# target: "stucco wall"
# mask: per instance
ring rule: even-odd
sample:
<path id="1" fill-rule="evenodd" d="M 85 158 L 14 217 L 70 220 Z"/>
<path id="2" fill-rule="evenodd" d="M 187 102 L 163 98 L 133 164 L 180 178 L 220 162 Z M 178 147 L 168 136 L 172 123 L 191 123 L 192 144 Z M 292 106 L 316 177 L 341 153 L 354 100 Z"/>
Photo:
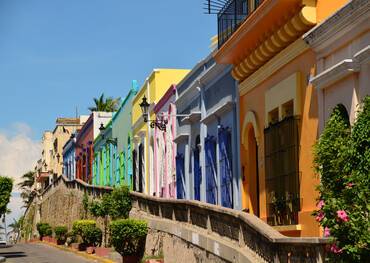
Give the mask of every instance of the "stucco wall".
<path id="1" fill-rule="evenodd" d="M 315 206 L 317 194 L 314 187 L 320 182 L 314 174 L 312 167 L 312 147 L 316 140 L 318 135 L 318 121 L 317 96 L 316 91 L 308 82 L 311 71 L 311 67 L 315 64 L 315 55 L 311 50 L 306 52 L 297 57 L 281 68 L 274 74 L 266 79 L 259 85 L 244 95 L 240 97 L 240 123 L 243 123 L 248 113 L 252 112 L 255 114 L 258 127 L 257 128 L 259 134 L 258 157 L 259 178 L 260 217 L 266 221 L 267 216 L 266 207 L 264 148 L 264 128 L 266 112 L 265 107 L 265 94 L 269 89 L 296 72 L 300 72 L 302 76 L 301 81 L 301 96 L 302 100 L 300 112 L 302 112 L 299 132 L 300 136 L 299 142 L 300 146 L 299 157 L 299 171 L 301 172 L 300 183 L 300 196 L 302 200 L 301 212 L 299 214 L 299 221 L 303 226 L 301 234 L 304 236 L 315 236 L 319 235 L 319 228 L 311 214 Z M 247 153 L 245 147 L 241 144 L 241 154 L 242 166 L 247 167 Z M 247 136 L 247 134 L 241 134 L 241 138 Z"/>

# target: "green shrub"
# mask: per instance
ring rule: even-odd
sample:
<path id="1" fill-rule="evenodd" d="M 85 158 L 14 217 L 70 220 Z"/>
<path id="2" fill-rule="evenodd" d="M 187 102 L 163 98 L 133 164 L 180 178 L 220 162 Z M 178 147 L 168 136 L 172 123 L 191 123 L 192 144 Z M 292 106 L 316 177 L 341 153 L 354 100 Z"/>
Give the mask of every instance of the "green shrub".
<path id="1" fill-rule="evenodd" d="M 56 236 L 57 241 L 61 243 L 65 243 L 66 239 L 67 239 L 67 235 L 68 229 L 66 226 L 58 226 L 54 228 L 55 238 Z"/>
<path id="2" fill-rule="evenodd" d="M 370 251 L 369 247 L 370 241 L 370 219 L 369 221 L 370 207 L 368 203 L 370 195 L 370 96 L 366 96 L 360 111 L 352 129 L 349 124 L 348 117 L 343 106 L 337 106 L 334 110 L 318 142 L 315 147 L 315 167 L 321 179 L 318 189 L 320 193 L 320 198 L 318 201 L 317 209 L 314 213 L 316 219 L 324 229 L 324 235 L 330 239 L 331 243 L 329 258 L 332 262 L 369 262 L 370 256 Z"/>
<path id="3" fill-rule="evenodd" d="M 41 239 L 46 236 L 52 236 L 52 228 L 48 223 L 44 223 L 40 222 L 41 223 L 37 223 L 36 227 L 39 233 L 40 237 L 40 239 Z"/>
<path id="4" fill-rule="evenodd" d="M 114 221 L 110 224 L 111 238 L 111 242 L 116 251 L 122 256 L 129 256 L 134 255 L 142 257 L 144 252 L 146 236 L 148 231 L 147 223 L 145 221 L 129 219 L 122 219 Z"/>
<path id="5" fill-rule="evenodd" d="M 89 246 L 97 246 L 101 245 L 102 239 L 102 231 L 98 227 L 90 225 L 89 225 L 84 228 L 82 238 L 85 244 Z"/>
<path id="6" fill-rule="evenodd" d="M 96 226 L 96 222 L 93 220 L 78 220 L 73 223 L 73 226 L 72 231 L 74 235 L 79 236 L 81 237 L 84 244 L 89 245 L 95 246 L 100 244 L 101 243 L 102 235 L 102 231 L 97 227 Z"/>
<path id="7" fill-rule="evenodd" d="M 121 187 L 114 188 L 110 195 L 111 195 L 111 206 L 109 215 L 114 219 L 127 218 L 132 207 L 132 203 L 130 194 L 129 189 L 127 186 L 119 186 Z"/>

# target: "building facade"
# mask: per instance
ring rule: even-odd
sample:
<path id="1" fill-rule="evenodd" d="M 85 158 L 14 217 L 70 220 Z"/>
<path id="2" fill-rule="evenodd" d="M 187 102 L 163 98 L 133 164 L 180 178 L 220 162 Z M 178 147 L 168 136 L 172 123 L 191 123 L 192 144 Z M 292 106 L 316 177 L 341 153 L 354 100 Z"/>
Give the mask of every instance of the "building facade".
<path id="1" fill-rule="evenodd" d="M 342 105 L 346 108 L 350 123 L 353 124 L 359 104 L 366 95 L 370 95 L 370 68 L 369 64 L 370 52 L 370 26 L 369 22 L 370 16 L 370 6 L 368 1 L 362 0 L 352 0 L 326 20 L 305 34 L 304 39 L 315 52 L 316 66 L 316 73 L 310 80 L 313 85 L 316 89 L 318 95 L 319 121 L 319 129 L 321 133 L 335 106 Z"/>
<path id="2" fill-rule="evenodd" d="M 238 84 L 240 111 L 240 133 L 242 209 L 259 217 L 275 227 L 286 235 L 295 236 L 319 236 L 320 230 L 311 213 L 315 209 L 317 194 L 315 187 L 319 182 L 312 169 L 312 147 L 318 136 L 318 112 L 316 91 L 308 81 L 314 72 L 315 54 L 302 39 L 303 34 L 323 20 L 347 1 L 317 1 L 303 0 L 281 1 L 242 1 L 236 0 L 227 2 L 218 17 L 219 29 L 219 47 L 214 56 L 217 63 L 233 65 L 232 74 Z M 231 28 L 226 22 L 230 12 L 235 13 Z"/>
<path id="3" fill-rule="evenodd" d="M 75 180 L 76 178 L 76 138 L 78 131 L 76 131 L 76 132 L 72 134 L 70 138 L 64 146 L 63 149 L 63 175 L 67 177 L 69 181 L 70 180 Z"/>
<path id="4" fill-rule="evenodd" d="M 66 143 L 70 137 L 76 130 L 81 128 L 83 124 L 86 119 L 86 116 L 81 116 L 81 118 L 57 118 L 55 127 L 52 133 L 53 137 L 52 139 L 53 143 L 51 154 L 51 171 L 52 181 L 56 180 L 57 177 L 63 175 L 63 148 Z"/>
<path id="5" fill-rule="evenodd" d="M 144 122 L 140 105 L 145 95 L 149 104 L 149 117 L 152 121 L 155 118 L 154 107 L 166 91 L 171 84 L 176 84 L 190 71 L 181 69 L 155 69 L 146 80 L 141 88 L 133 99 L 132 106 L 132 119 L 133 141 L 134 145 L 133 150 L 133 190 L 153 195 L 155 191 L 154 174 L 154 165 L 153 161 L 154 155 L 154 134 L 149 122 Z"/>
<path id="6" fill-rule="evenodd" d="M 41 145 L 42 149 L 41 157 L 38 161 L 35 168 L 36 172 L 36 188 L 38 191 L 42 191 L 44 189 L 49 185 L 51 177 L 51 169 L 52 171 L 51 164 L 52 153 L 53 141 L 53 135 L 51 131 L 45 131 L 43 134 L 41 141 Z"/>
<path id="7" fill-rule="evenodd" d="M 122 102 L 120 107 L 113 117 L 112 130 L 113 138 L 117 138 L 117 154 L 115 164 L 115 169 L 119 174 L 120 179 L 120 183 L 126 185 L 132 190 L 133 164 L 133 160 L 132 156 L 133 150 L 133 145 L 132 126 L 131 128 L 132 120 L 132 101 L 137 93 L 138 87 L 137 81 L 133 80 L 130 90 Z"/>
<path id="8" fill-rule="evenodd" d="M 176 168 L 177 172 L 177 198 L 182 198 L 198 200 L 227 207 L 240 209 L 240 188 L 239 181 L 240 167 L 238 158 L 239 154 L 237 138 L 238 138 L 237 113 L 237 101 L 235 81 L 230 74 L 231 67 L 215 64 L 212 54 L 195 66 L 191 72 L 177 87 L 178 97 L 176 101 L 177 112 L 182 117 L 178 118 L 178 127 L 175 140 L 177 144 Z"/>
<path id="9" fill-rule="evenodd" d="M 176 85 L 171 85 L 170 87 L 154 107 L 154 112 L 157 120 L 160 121 L 164 120 L 166 129 L 164 130 L 160 129 L 156 126 L 154 129 L 154 179 L 155 187 L 154 191 L 156 196 L 167 198 L 176 198 L 176 145 L 173 140 L 174 140 L 176 133 L 176 107 L 174 103 L 176 98 Z"/>
<path id="10" fill-rule="evenodd" d="M 82 127 L 76 138 L 76 179 L 78 179 L 86 182 L 92 184 L 92 180 L 94 152 L 94 140 L 98 137 L 100 132 L 99 128 L 103 125 L 104 126 L 111 120 L 112 116 L 112 112 L 92 112 L 86 122 Z"/>

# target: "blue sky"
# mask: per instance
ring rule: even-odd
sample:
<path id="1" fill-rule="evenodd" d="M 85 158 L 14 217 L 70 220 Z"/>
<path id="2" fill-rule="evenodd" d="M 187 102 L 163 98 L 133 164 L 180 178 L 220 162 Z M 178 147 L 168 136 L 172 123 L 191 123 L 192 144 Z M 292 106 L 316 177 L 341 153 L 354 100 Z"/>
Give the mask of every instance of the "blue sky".
<path id="1" fill-rule="evenodd" d="M 44 129 L 52 129 L 57 116 L 74 116 L 76 105 L 81 113 L 87 113 L 93 97 L 99 96 L 103 92 L 107 95 L 124 97 L 133 78 L 141 83 L 153 68 L 173 67 L 178 68 L 190 68 L 210 52 L 210 39 L 217 31 L 216 17 L 203 14 L 203 0 L 146 0 L 138 1 L 116 0 L 0 0 L 0 113 L 0 130 L 10 130 L 13 123 L 24 123 L 32 128 L 32 139 L 39 140 Z"/>
<path id="2" fill-rule="evenodd" d="M 40 142 L 43 130 L 52 130 L 57 117 L 73 117 L 77 106 L 80 114 L 88 114 L 87 108 L 92 105 L 92 97 L 98 97 L 103 91 L 107 96 L 124 97 L 130 87 L 131 79 L 137 79 L 140 85 L 153 68 L 191 68 L 210 52 L 210 38 L 217 33 L 216 17 L 203 14 L 203 0 L 144 0 L 140 1 L 114 0 L 0 0 L 0 175 L 10 176 L 18 183 L 22 174 L 33 168 L 41 153 Z M 13 212 L 7 217 L 8 222 L 22 214 L 19 189 L 15 188 L 9 207 Z"/>

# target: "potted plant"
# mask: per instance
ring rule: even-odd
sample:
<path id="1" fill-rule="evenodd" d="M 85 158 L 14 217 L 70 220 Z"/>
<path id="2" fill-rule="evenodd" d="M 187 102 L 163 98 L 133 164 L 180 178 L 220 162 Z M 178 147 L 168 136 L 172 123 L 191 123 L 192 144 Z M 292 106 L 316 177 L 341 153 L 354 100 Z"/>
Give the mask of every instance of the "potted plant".
<path id="1" fill-rule="evenodd" d="M 37 223 L 36 227 L 38 232 L 39 232 L 40 240 L 44 241 L 48 241 L 50 240 L 49 238 L 52 234 L 52 230 L 51 226 L 47 223 L 45 223 L 39 222 L 41 223 Z"/>
<path id="2" fill-rule="evenodd" d="M 145 221 L 130 219 L 122 219 L 114 221 L 110 224 L 111 242 L 116 251 L 122 256 L 123 262 L 128 263 L 138 263 L 143 256 L 145 248 L 145 243 L 148 230 L 147 224 Z"/>
<path id="3" fill-rule="evenodd" d="M 78 220 L 73 223 L 73 233 L 77 236 L 81 236 L 79 237 L 82 239 L 82 243 L 78 246 L 80 251 L 86 250 L 87 247 L 94 247 L 100 244 L 102 239 L 102 231 L 97 227 L 96 226 L 96 222 L 93 220 Z"/>
<path id="4" fill-rule="evenodd" d="M 59 226 L 55 227 L 54 231 L 57 243 L 57 245 L 62 245 L 66 243 L 67 235 L 68 230 L 66 226 Z"/>

